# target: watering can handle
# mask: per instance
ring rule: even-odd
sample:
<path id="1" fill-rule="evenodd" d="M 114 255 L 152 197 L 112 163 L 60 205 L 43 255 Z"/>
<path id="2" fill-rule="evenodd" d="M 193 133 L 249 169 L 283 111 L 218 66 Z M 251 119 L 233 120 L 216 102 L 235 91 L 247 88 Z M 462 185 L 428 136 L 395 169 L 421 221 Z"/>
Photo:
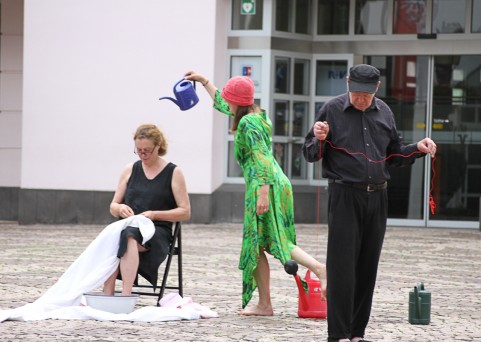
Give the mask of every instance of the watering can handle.
<path id="1" fill-rule="evenodd" d="M 414 295 L 417 317 L 419 320 L 421 317 L 421 299 L 419 295 L 419 293 L 418 286 L 422 291 L 424 288 L 424 287 L 423 283 L 419 283 L 418 285 L 414 287 Z"/>

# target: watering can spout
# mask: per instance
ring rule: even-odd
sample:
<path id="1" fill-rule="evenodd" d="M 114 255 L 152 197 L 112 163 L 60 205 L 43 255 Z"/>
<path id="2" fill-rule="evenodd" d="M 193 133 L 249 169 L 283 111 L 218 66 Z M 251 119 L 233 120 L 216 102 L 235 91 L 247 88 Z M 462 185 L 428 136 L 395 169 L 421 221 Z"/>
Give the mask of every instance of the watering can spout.
<path id="1" fill-rule="evenodd" d="M 290 260 L 285 263 L 284 268 L 286 272 L 287 273 L 293 275 L 295 279 L 298 288 L 299 294 L 299 301 L 301 301 L 303 306 L 307 306 L 307 299 L 305 295 L 305 290 L 303 286 L 302 282 L 298 274 L 297 273 L 298 269 L 298 265 L 295 260 Z"/>
<path id="2" fill-rule="evenodd" d="M 298 270 L 298 264 L 293 260 L 289 260 L 284 264 L 284 268 L 286 272 L 287 273 L 291 275 L 296 275 Z"/>
<path id="3" fill-rule="evenodd" d="M 170 97 L 162 97 L 158 99 L 161 100 L 166 99 L 170 100 L 176 104 L 176 105 L 180 107 L 180 104 L 178 100 L 177 102 L 177 100 Z"/>

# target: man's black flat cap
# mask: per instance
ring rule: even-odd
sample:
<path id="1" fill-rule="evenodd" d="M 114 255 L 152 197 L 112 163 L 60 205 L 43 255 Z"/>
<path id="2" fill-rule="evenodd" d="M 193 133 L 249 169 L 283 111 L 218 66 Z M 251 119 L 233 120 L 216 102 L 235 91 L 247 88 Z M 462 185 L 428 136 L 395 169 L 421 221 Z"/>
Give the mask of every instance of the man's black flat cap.
<path id="1" fill-rule="evenodd" d="M 359 64 L 350 68 L 349 73 L 349 92 L 364 92 L 374 94 L 376 91 L 380 76 L 380 71 L 376 68 L 370 65 L 364 64 Z"/>

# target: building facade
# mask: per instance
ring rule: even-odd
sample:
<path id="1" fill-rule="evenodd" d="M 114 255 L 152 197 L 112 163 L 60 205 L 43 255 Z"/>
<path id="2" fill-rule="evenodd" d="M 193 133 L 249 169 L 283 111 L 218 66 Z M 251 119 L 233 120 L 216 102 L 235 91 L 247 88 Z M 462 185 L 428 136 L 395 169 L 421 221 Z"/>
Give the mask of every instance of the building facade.
<path id="1" fill-rule="evenodd" d="M 389 183 L 389 224 L 408 226 L 477 228 L 479 224 L 479 202 L 481 187 L 481 0 L 208 0 L 166 4 L 158 1 L 119 1 L 1 0 L 0 177 L 0 220 L 17 220 L 22 223 L 102 223 L 111 220 L 108 208 L 121 168 L 134 159 L 132 133 L 137 125 L 146 122 L 156 123 L 165 131 L 170 143 L 167 158 L 183 168 L 191 197 L 194 222 L 242 222 L 244 187 L 240 170 L 233 157 L 233 139 L 227 118 L 212 109 L 210 98 L 199 88 L 200 103 L 190 110 L 182 112 L 170 101 L 157 101 L 160 96 L 172 96 L 172 87 L 187 70 L 194 69 L 203 73 L 220 87 L 232 75 L 250 76 L 256 84 L 256 100 L 269 114 L 273 122 L 273 153 L 294 185 L 296 221 L 305 223 L 326 222 L 326 181 L 320 178 L 319 165 L 306 163 L 301 154 L 303 139 L 313 122 L 315 113 L 324 102 L 346 90 L 345 77 L 350 65 L 367 62 L 380 69 L 382 81 L 378 96 L 388 103 L 395 113 L 397 128 L 407 144 L 429 135 L 438 144 L 438 156 L 417 161 L 412 167 L 391 170 L 392 179 Z M 429 203 L 430 197 L 436 204 L 433 215 Z"/>

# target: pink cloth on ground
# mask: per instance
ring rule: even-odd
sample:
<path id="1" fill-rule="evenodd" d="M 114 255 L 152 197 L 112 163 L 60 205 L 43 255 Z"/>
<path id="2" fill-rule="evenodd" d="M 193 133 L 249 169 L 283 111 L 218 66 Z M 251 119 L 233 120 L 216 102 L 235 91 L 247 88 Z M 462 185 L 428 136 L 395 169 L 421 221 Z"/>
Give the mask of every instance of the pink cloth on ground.
<path id="1" fill-rule="evenodd" d="M 213 318 L 218 317 L 217 313 L 211 310 L 206 306 L 193 302 L 192 297 L 182 297 L 176 293 L 170 293 L 163 297 L 160 302 L 160 307 L 172 308 L 176 308 L 185 310 L 194 311 L 199 314 L 201 318 Z"/>

